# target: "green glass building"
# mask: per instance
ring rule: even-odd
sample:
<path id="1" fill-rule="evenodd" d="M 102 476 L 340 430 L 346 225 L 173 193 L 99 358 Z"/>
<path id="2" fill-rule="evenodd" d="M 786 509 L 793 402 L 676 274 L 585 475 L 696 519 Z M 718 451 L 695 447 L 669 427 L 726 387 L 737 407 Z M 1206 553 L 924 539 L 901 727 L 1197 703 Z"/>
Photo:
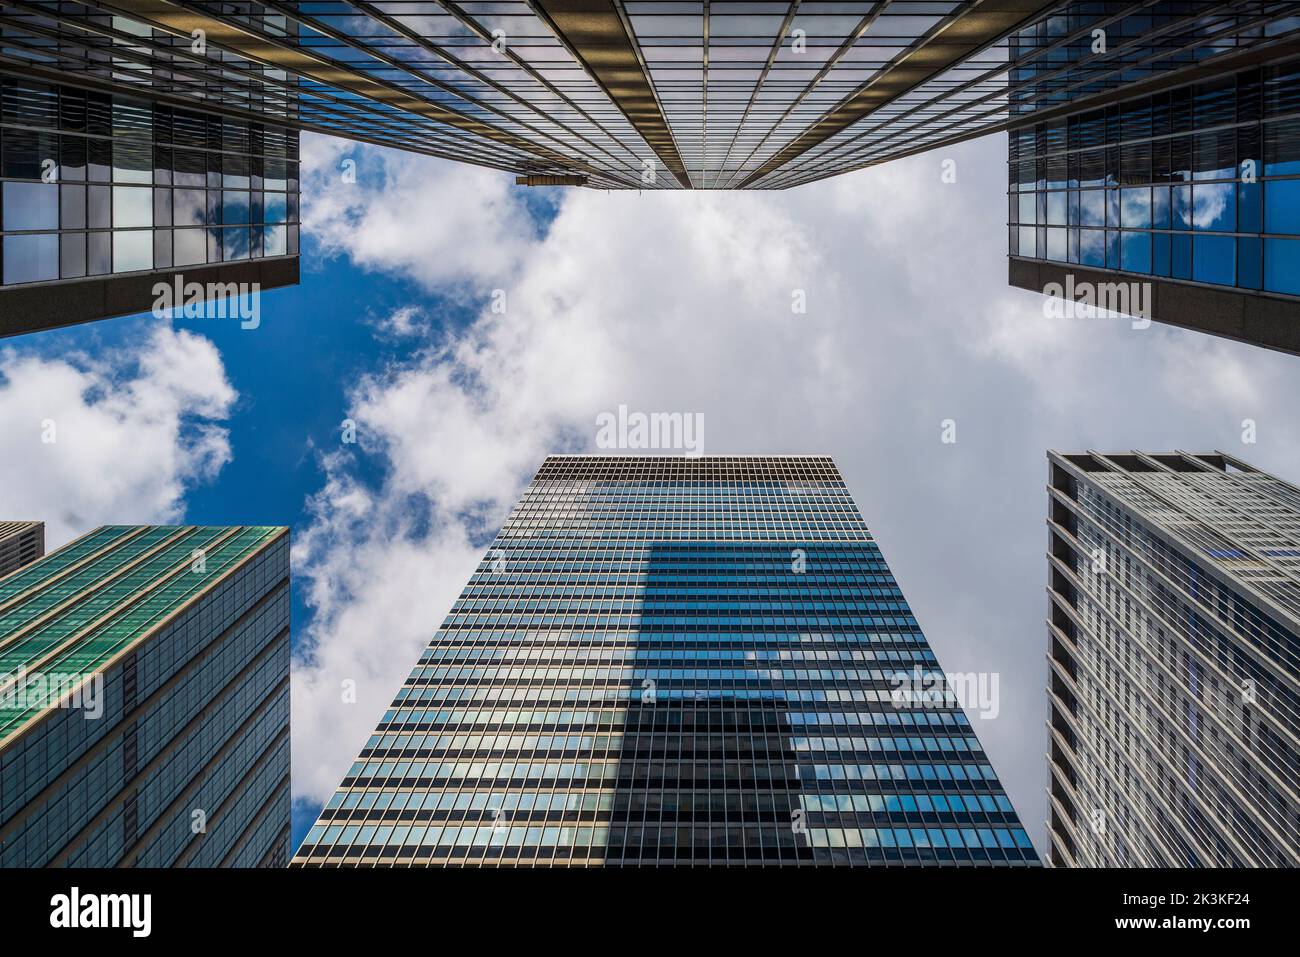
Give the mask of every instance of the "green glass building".
<path id="1" fill-rule="evenodd" d="M 527 866 L 1037 864 L 1037 857 L 968 719 L 950 693 L 938 664 L 832 460 L 825 457 L 657 457 L 549 456 L 297 852 L 295 864 Z M 912 696 L 919 680 L 940 694 Z"/>
<path id="2" fill-rule="evenodd" d="M 289 843 L 289 535 L 283 527 L 105 526 L 0 580 L 0 865 L 12 867 L 63 866 L 281 866 L 287 862 Z"/>

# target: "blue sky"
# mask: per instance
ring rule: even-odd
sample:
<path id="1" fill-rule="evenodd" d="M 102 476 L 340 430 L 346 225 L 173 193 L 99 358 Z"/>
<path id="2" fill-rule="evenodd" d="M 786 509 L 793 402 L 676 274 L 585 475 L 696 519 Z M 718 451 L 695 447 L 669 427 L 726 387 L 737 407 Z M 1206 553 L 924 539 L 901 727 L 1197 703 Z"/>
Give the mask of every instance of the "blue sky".
<path id="1" fill-rule="evenodd" d="M 205 337 L 216 347 L 227 378 L 240 395 L 221 424 L 228 432 L 233 455 L 214 482 L 195 482 L 187 487 L 178 521 L 211 525 L 256 524 L 289 525 L 297 531 L 310 522 L 307 501 L 323 482 L 318 449 L 337 447 L 348 408 L 348 384 L 400 357 L 410 344 L 376 334 L 375 321 L 417 300 L 439 327 L 452 331 L 470 322 L 475 312 L 464 304 L 424 290 L 408 279 L 358 267 L 346 256 L 326 256 L 309 233 L 305 238 L 300 285 L 263 292 L 261 304 L 262 323 L 256 329 L 242 329 L 238 322 L 214 318 L 174 319 L 172 327 Z M 53 359 L 69 355 L 108 356 L 134 350 L 159 323 L 147 313 L 22 337 L 3 344 L 15 354 Z M 293 579 L 293 616 L 295 640 L 307 632 L 312 614 L 298 578 Z M 302 800 L 295 805 L 294 845 L 314 820 L 320 802 Z M 357 475 L 372 481 L 383 470 L 383 460 L 358 453 L 352 463 Z M 554 210 L 550 203 L 530 197 L 528 208 L 540 231 Z M 88 519 L 95 523 L 147 521 L 136 514 L 101 514 Z M 50 547 L 62 544 L 54 530 Z"/>
<path id="2" fill-rule="evenodd" d="M 291 524 L 294 535 L 294 733 L 295 840 L 301 837 L 445 613 L 518 492 L 547 452 L 594 449 L 597 414 L 618 408 L 703 413 L 707 454 L 833 454 L 945 669 L 1000 674 L 1000 716 L 974 724 L 1030 833 L 1043 846 L 1046 448 L 1224 449 L 1294 480 L 1300 475 L 1299 381 L 1292 358 L 1157 325 L 1137 331 L 1127 321 L 1048 318 L 1038 296 L 1005 285 L 1005 140 L 998 136 L 779 194 L 616 194 L 516 189 L 507 175 L 304 135 L 302 284 L 263 294 L 261 327 L 243 331 L 235 321 L 122 318 L 0 343 L 0 483 L 13 516 L 46 519 L 52 546 L 97 523 L 165 521 Z M 61 422 L 57 451 L 36 441 L 45 417 Z M 346 157 L 359 160 L 355 185 L 339 176 Z M 345 417 L 357 422 L 357 444 L 340 442 Z M 944 159 L 956 160 L 957 182 L 940 181 Z M 956 421 L 957 443 L 940 441 L 946 419 Z M 1255 422 L 1256 444 L 1242 444 L 1244 420 Z M 341 683 L 355 682 L 357 702 L 342 701 Z M 509 307 L 500 315 L 488 308 L 498 290 Z M 806 314 L 790 310 L 796 290 L 808 301 Z"/>

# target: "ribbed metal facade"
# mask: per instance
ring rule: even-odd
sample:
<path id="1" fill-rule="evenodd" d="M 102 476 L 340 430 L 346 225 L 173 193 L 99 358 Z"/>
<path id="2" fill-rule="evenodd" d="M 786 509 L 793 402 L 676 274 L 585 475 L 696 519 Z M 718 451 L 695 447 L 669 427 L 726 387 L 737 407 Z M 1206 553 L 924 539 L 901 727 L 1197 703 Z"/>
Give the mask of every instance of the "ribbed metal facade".
<path id="1" fill-rule="evenodd" d="M 1295 866 L 1300 859 L 1300 490 L 1227 454 L 1052 453 L 1050 459 L 1049 645 L 1051 862 L 1058 866 Z"/>
<path id="2" fill-rule="evenodd" d="M 0 521 L 0 578 L 43 556 L 44 552 L 44 522 Z"/>

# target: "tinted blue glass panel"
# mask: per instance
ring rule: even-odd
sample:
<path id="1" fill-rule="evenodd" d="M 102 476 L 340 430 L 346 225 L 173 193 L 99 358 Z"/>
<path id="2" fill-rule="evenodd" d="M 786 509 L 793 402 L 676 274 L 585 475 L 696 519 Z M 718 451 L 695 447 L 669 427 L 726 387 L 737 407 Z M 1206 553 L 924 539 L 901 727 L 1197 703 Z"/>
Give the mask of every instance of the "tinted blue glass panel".
<path id="1" fill-rule="evenodd" d="M 60 270 L 61 278 L 79 278 L 86 275 L 86 238 L 84 234 L 66 233 L 60 237 L 60 249 L 61 257 Z"/>
<path id="2" fill-rule="evenodd" d="M 1243 232 L 1260 232 L 1262 228 L 1261 201 L 1263 188 L 1260 183 L 1240 183 L 1238 187 L 1238 221 L 1237 230 Z"/>
<path id="3" fill-rule="evenodd" d="M 1193 225 L 1198 230 L 1233 231 L 1236 227 L 1235 183 L 1215 183 L 1213 184 L 1199 184 L 1193 187 Z"/>
<path id="4" fill-rule="evenodd" d="M 248 227 L 237 227 L 223 229 L 223 259 L 228 261 L 249 258 L 249 251 L 250 233 Z"/>
<path id="5" fill-rule="evenodd" d="M 1229 285 L 1234 284 L 1236 272 L 1235 251 L 1235 241 L 1232 237 L 1218 236 L 1196 236 L 1193 254 L 1193 279 L 1202 282 Z"/>
<path id="6" fill-rule="evenodd" d="M 1174 186 L 1172 190 L 1172 229 L 1190 229 L 1193 221 L 1191 187 L 1187 186 Z"/>
<path id="7" fill-rule="evenodd" d="M 1105 153 L 1103 149 L 1093 151 L 1085 151 L 1079 155 L 1083 166 L 1087 172 L 1079 178 L 1081 186 L 1100 186 L 1104 183 Z"/>
<path id="8" fill-rule="evenodd" d="M 1264 239 L 1264 288 L 1269 291 L 1300 295 L 1300 240 L 1288 239 Z"/>
<path id="9" fill-rule="evenodd" d="M 1273 180 L 1264 183 L 1265 199 L 1265 232 L 1300 235 L 1300 180 Z"/>
<path id="10" fill-rule="evenodd" d="M 1172 180 L 1186 182 L 1192 178 L 1190 147 L 1190 137 L 1182 136 L 1171 139 L 1171 162 Z"/>
<path id="11" fill-rule="evenodd" d="M 59 187 L 61 198 L 60 211 L 61 229 L 84 229 L 86 225 L 86 187 L 79 185 L 65 185 Z"/>
<path id="12" fill-rule="evenodd" d="M 1175 234 L 1171 236 L 1172 242 L 1172 273 L 1174 279 L 1191 279 L 1191 261 L 1192 257 L 1191 236 Z"/>
<path id="13" fill-rule="evenodd" d="M 113 224 L 114 228 L 132 228 L 147 227 L 153 225 L 153 201 L 152 190 L 146 187 L 134 187 L 115 186 L 112 188 Z"/>
<path id="14" fill-rule="evenodd" d="M 1085 190 L 1080 192 L 1080 225 L 1087 226 L 1105 226 L 1105 193 L 1100 190 Z"/>
<path id="15" fill-rule="evenodd" d="M 1080 230 L 1080 262 L 1084 265 L 1104 267 L 1105 263 L 1105 233 L 1100 230 Z"/>
<path id="16" fill-rule="evenodd" d="M 1171 253 L 1171 236 L 1166 233 L 1153 233 L 1152 238 L 1152 270 L 1155 275 L 1168 277 L 1171 273 L 1170 257 Z"/>
<path id="17" fill-rule="evenodd" d="M 1170 188 L 1166 186 L 1158 186 L 1152 189 L 1152 211 L 1151 226 L 1158 229 L 1169 228 L 1171 209 Z"/>
<path id="18" fill-rule="evenodd" d="M 248 192 L 241 192 L 225 191 L 222 195 L 222 225 L 237 225 L 250 223 L 250 200 Z"/>
<path id="19" fill-rule="evenodd" d="M 1262 243 L 1260 239 L 1252 237 L 1242 237 L 1237 240 L 1238 264 L 1238 286 L 1249 289 L 1261 289 L 1263 262 Z"/>
<path id="20" fill-rule="evenodd" d="M 206 230 L 200 228 L 176 229 L 173 234 L 174 252 L 174 264 L 180 266 L 204 263 L 207 259 Z"/>
<path id="21" fill-rule="evenodd" d="M 1121 225 L 1127 228 L 1150 228 L 1152 224 L 1152 211 L 1151 190 L 1145 186 L 1138 188 L 1126 188 L 1121 191 Z"/>
<path id="22" fill-rule="evenodd" d="M 99 275 L 108 273 L 111 269 L 111 234 L 106 232 L 88 234 L 87 238 L 88 254 L 88 265 L 87 270 L 89 275 Z"/>
<path id="23" fill-rule="evenodd" d="M 1121 233 L 1121 269 L 1132 272 L 1150 272 L 1152 259 L 1151 250 L 1151 234 L 1144 232 L 1126 232 Z"/>
<path id="24" fill-rule="evenodd" d="M 264 198 L 265 210 L 264 215 L 266 223 L 286 223 L 286 195 L 277 193 L 265 193 Z"/>
<path id="25" fill-rule="evenodd" d="M 287 227 L 283 225 L 267 225 L 263 228 L 263 247 L 262 254 L 268 257 L 285 255 L 287 251 L 286 237 Z"/>

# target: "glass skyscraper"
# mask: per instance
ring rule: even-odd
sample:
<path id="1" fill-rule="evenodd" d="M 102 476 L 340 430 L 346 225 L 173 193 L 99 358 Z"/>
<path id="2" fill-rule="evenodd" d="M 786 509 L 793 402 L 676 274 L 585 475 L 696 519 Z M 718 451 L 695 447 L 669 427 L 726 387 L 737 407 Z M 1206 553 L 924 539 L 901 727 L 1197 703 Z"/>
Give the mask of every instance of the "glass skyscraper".
<path id="1" fill-rule="evenodd" d="M 627 2 L 617 0 L 457 3 L 398 0 L 334 3 L 126 0 L 86 3 L 33 0 L 7 12 L 5 60 L 51 75 L 138 91 L 159 83 L 167 95 L 216 112 L 270 110 L 293 126 L 536 176 L 566 177 L 602 188 L 778 188 L 834 174 L 997 122 L 981 115 L 987 95 L 1005 101 L 1006 37 L 1056 5 L 1042 0 L 755 3 Z M 206 50 L 195 53 L 195 31 L 201 31 Z"/>
<path id="2" fill-rule="evenodd" d="M 1050 453 L 1049 539 L 1050 860 L 1055 866 L 1164 867 L 1300 866 L 1300 564 L 1300 489 L 1226 454 Z"/>
<path id="3" fill-rule="evenodd" d="M 6 575 L 39 558 L 44 554 L 44 522 L 0 521 L 0 576 Z"/>
<path id="4" fill-rule="evenodd" d="M 1019 119 L 1009 134 L 1009 272 L 1012 285 L 1078 301 L 1102 296 L 1122 312 L 1300 354 L 1300 12 L 1300 4 L 1149 4 L 1126 16 L 1117 13 L 1126 4 L 1065 3 L 1059 14 L 1020 32 L 1012 43 L 1019 66 L 1013 73 L 1012 115 Z M 1092 68 L 1079 83 L 1066 82 L 1061 70 Z"/>
<path id="5" fill-rule="evenodd" d="M 1148 97 L 1022 132 L 1013 137 L 1011 160 L 1019 182 L 1012 217 L 1018 224 L 1012 250 L 1019 255 L 1137 274 L 1300 296 L 1300 121 L 1266 122 L 1300 110 L 1300 63 L 1299 59 L 1278 67 L 1256 68 L 1225 79 Z M 1041 190 L 1037 176 L 1040 158 L 1045 174 Z"/>
<path id="6" fill-rule="evenodd" d="M 105 526 L 0 579 L 0 866 L 170 867 L 285 866 L 290 848 L 289 729 L 289 574 L 287 529 L 270 527 Z"/>
<path id="7" fill-rule="evenodd" d="M 784 189 L 997 132 L 1010 134 L 1009 277 L 1013 285 L 1041 292 L 1078 283 L 1143 282 L 1148 318 L 1300 353 L 1296 102 L 1300 2 L 986 0 L 720 3 L 547 0 L 479 4 L 395 0 L 337 3 L 30 0 L 4 11 L 3 83 L 0 335 L 150 308 L 152 280 L 179 272 L 196 281 L 257 281 L 264 288 L 297 281 L 297 136 L 303 129 L 508 171 L 522 184 L 620 189 Z"/>
<path id="8" fill-rule="evenodd" d="M 1106 100 L 1134 87 L 1183 84 L 1188 68 L 1217 72 L 1235 66 L 1246 51 L 1294 43 L 1296 4 L 1251 0 L 1242 3 L 1013 0 L 927 0 L 723 3 L 604 0 L 544 0 L 478 4 L 396 0 L 338 3 L 123 0 L 95 3 L 31 0 L 7 12 L 4 59 L 30 76 L 167 99 L 224 115 L 273 118 L 287 125 L 506 170 L 531 178 L 611 188 L 782 189 L 1025 123 L 1027 118 Z M 1111 43 L 1097 50 L 1094 30 L 1107 30 Z"/>
<path id="9" fill-rule="evenodd" d="M 0 246 L 0 337 L 153 308 L 156 282 L 202 284 L 202 301 L 214 298 L 214 285 L 266 289 L 298 282 L 298 132 L 276 124 L 179 107 L 134 96 L 8 75 L 0 77 Z"/>
<path id="10" fill-rule="evenodd" d="M 1035 852 L 954 694 L 912 694 L 919 686 L 946 688 L 932 652 L 832 460 L 825 457 L 658 457 L 555 455 L 546 459 L 294 858 L 298 865 L 508 865 L 521 866 L 1037 864 Z"/>

